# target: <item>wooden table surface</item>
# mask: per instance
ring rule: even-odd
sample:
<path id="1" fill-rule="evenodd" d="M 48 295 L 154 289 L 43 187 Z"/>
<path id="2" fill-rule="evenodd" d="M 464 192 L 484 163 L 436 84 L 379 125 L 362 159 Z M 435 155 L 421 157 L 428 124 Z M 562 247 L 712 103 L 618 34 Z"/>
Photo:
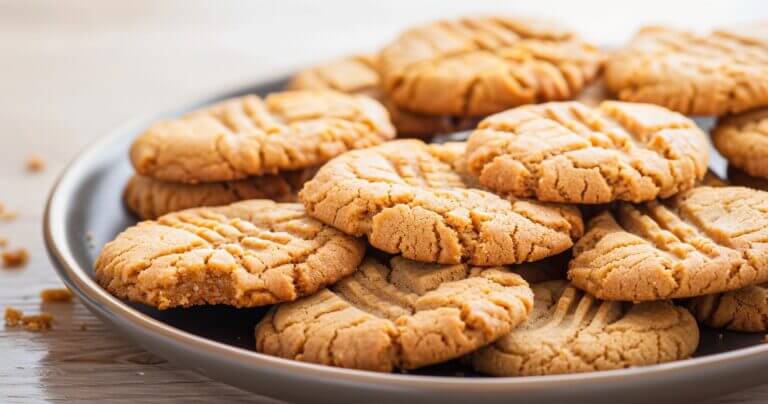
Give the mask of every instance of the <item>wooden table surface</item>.
<path id="1" fill-rule="evenodd" d="M 0 203 L 20 214 L 16 221 L 0 222 L 0 236 L 10 239 L 10 247 L 27 247 L 31 256 L 26 268 L 0 271 L 0 303 L 32 313 L 42 310 L 53 313 L 56 321 L 52 332 L 36 333 L 7 328 L 0 330 L 0 402 L 71 401 L 158 402 L 267 401 L 262 398 L 210 380 L 143 351 L 102 324 L 79 303 L 40 305 L 39 293 L 43 288 L 61 286 L 46 255 L 41 233 L 41 218 L 45 199 L 58 173 L 86 145 L 116 125 L 136 115 L 169 108 L 189 98 L 286 72 L 299 66 L 351 52 L 376 48 L 404 26 L 439 16 L 499 11 L 546 15 L 565 20 L 592 40 L 604 43 L 622 43 L 641 22 L 673 22 L 699 28 L 763 17 L 768 11 L 757 2 L 683 2 L 645 1 L 634 4 L 615 4 L 611 10 L 591 1 L 557 3 L 548 1 L 527 2 L 512 10 L 506 1 L 452 2 L 431 0 L 422 2 L 396 1 L 315 2 L 303 1 L 263 2 L 198 1 L 0 1 Z M 762 402 L 768 400 L 768 385 L 718 398 L 712 402 Z M 27 156 L 34 153 L 45 157 L 47 169 L 38 175 L 25 172 L 24 163 Z"/>

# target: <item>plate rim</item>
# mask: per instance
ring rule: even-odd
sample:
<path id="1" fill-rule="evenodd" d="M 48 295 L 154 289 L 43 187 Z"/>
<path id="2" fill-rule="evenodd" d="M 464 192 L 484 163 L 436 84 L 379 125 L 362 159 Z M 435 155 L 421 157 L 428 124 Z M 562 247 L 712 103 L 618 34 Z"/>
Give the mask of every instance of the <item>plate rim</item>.
<path id="1" fill-rule="evenodd" d="M 66 217 L 74 198 L 74 190 L 98 160 L 96 153 L 123 138 L 135 134 L 136 130 L 155 120 L 175 116 L 194 108 L 244 93 L 256 88 L 277 85 L 285 80 L 286 74 L 274 76 L 196 98 L 190 102 L 180 103 L 181 107 L 168 109 L 160 113 L 145 114 L 117 126 L 102 137 L 92 142 L 79 152 L 60 173 L 47 198 L 43 219 L 43 232 L 46 249 L 59 277 L 91 311 L 101 316 L 113 316 L 128 323 L 149 337 L 171 339 L 185 348 L 210 355 L 221 355 L 221 359 L 241 364 L 246 367 L 262 367 L 266 370 L 294 374 L 300 378 L 319 378 L 328 383 L 363 383 L 372 388 L 435 389 L 459 390 L 477 394 L 490 388 L 494 391 L 502 390 L 506 392 L 581 384 L 605 383 L 613 381 L 636 381 L 698 370 L 715 371 L 720 368 L 736 365 L 747 360 L 763 360 L 768 368 L 768 343 L 666 363 L 613 370 L 555 375 L 514 377 L 459 377 L 385 373 L 328 366 L 275 357 L 204 338 L 166 324 L 131 307 L 102 288 L 76 260 L 66 236 Z M 139 345 L 145 346 L 135 337 L 120 327 L 111 327 Z"/>

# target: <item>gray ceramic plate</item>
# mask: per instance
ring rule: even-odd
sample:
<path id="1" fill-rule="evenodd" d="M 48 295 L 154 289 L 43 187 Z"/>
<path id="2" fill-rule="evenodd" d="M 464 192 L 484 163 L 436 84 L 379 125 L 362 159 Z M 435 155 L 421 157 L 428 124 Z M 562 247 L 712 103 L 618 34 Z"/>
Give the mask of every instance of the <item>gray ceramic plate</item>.
<path id="1" fill-rule="evenodd" d="M 516 378 L 492 378 L 475 375 L 454 362 L 408 374 L 384 374 L 320 366 L 266 356 L 253 351 L 253 327 L 266 310 L 213 307 L 160 311 L 123 302 L 111 296 L 93 281 L 92 266 L 100 248 L 122 230 L 135 222 L 121 204 L 121 191 L 132 171 L 126 154 L 132 139 L 157 118 L 172 116 L 221 99 L 251 92 L 264 93 L 282 88 L 283 80 L 273 80 L 207 99 L 173 113 L 141 120 L 116 130 L 83 152 L 64 172 L 51 194 L 45 216 L 45 236 L 50 255 L 62 279 L 92 312 L 148 350 L 221 381 L 264 395 L 290 401 L 313 402 L 339 401 L 412 402 L 515 402 L 582 401 L 597 402 L 671 401 L 710 397 L 766 382 L 768 367 L 768 345 L 761 343 L 763 336 L 703 330 L 701 345 L 695 358 L 667 364 L 622 370 L 570 375 Z M 722 174 L 724 170 L 722 158 L 716 157 L 712 167 Z"/>

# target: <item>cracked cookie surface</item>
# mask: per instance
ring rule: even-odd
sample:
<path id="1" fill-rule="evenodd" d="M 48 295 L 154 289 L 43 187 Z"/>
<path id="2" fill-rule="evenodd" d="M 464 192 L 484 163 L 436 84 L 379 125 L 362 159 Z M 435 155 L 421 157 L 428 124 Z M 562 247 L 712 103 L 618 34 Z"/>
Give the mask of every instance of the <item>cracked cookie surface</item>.
<path id="1" fill-rule="evenodd" d="M 695 320 L 688 311 L 667 302 L 649 302 L 636 304 L 621 302 L 601 301 L 576 289 L 565 281 L 552 281 L 532 285 L 535 299 L 534 308 L 528 320 L 523 324 L 491 345 L 469 355 L 468 360 L 477 371 L 497 376 L 529 376 L 598 371 L 649 365 L 688 358 L 692 355 L 699 343 L 699 331 Z"/>
<path id="2" fill-rule="evenodd" d="M 467 159 L 469 172 L 479 178 L 481 184 L 495 191 L 522 197 L 534 197 L 542 201 L 597 204 L 620 200 L 636 202 L 652 200 L 658 197 L 666 198 L 691 187 L 706 174 L 709 157 L 709 141 L 693 121 L 679 114 L 654 105 L 605 101 L 596 109 L 577 102 L 556 102 L 515 108 L 484 119 L 470 136 L 467 145 Z"/>
<path id="3" fill-rule="evenodd" d="M 371 244 L 378 249 L 419 261 L 452 264 L 463 262 L 488 266 L 535 261 L 567 250 L 583 231 L 583 223 L 579 212 L 575 207 L 502 197 L 473 187 L 473 180 L 464 173 L 464 143 L 453 143 L 446 145 L 427 145 L 418 140 L 398 140 L 364 150 L 352 151 L 334 159 L 322 167 L 314 178 L 306 183 L 299 195 L 309 215 L 350 235 L 366 236 Z"/>
<path id="4" fill-rule="evenodd" d="M 303 184 L 313 176 L 318 169 L 314 167 L 308 169 L 284 172 L 274 175 L 268 175 L 252 177 L 242 180 L 193 184 L 187 184 L 162 181 L 147 177 L 136 175 L 129 180 L 123 194 L 123 198 L 128 208 L 141 219 L 154 219 L 165 214 L 182 210 L 206 206 L 219 206 L 250 199 L 267 199 L 279 202 L 297 202 L 297 194 Z"/>
<path id="5" fill-rule="evenodd" d="M 475 126 L 477 120 L 473 119 L 440 115 L 430 115 L 413 112 L 400 108 L 390 101 L 381 88 L 380 78 L 377 66 L 376 56 L 368 55 L 357 55 L 344 58 L 310 68 L 295 75 L 290 82 L 288 87 L 295 90 L 314 89 L 330 89 L 350 94 L 358 94 L 367 95 L 380 101 L 388 110 L 390 117 L 399 137 L 426 137 L 439 134 L 469 129 Z"/>
<path id="6" fill-rule="evenodd" d="M 239 307 L 252 307 L 293 300 L 311 294 L 356 270 L 365 252 L 365 243 L 308 217 L 300 204 L 278 203 L 266 200 L 249 200 L 221 207 L 192 209 L 166 215 L 155 221 L 145 221 L 127 229 L 104 247 L 95 264 L 96 278 L 103 287 L 116 296 L 162 309 L 207 304 L 224 304 Z"/>
<path id="7" fill-rule="evenodd" d="M 691 299 L 688 303 L 688 307 L 696 318 L 705 325 L 717 328 L 724 328 L 735 331 L 744 332 L 768 332 L 768 284 L 760 284 L 725 293 L 702 296 Z"/>
<path id="8" fill-rule="evenodd" d="M 179 118 L 155 124 L 137 138 L 131 148 L 130 157 L 138 174 L 166 181 L 190 183 L 226 181 L 289 170 L 295 170 L 319 165 L 346 151 L 375 145 L 394 137 L 395 133 L 385 109 L 376 101 L 366 96 L 350 95 L 328 90 L 275 92 L 264 99 L 254 95 L 230 99 Z"/>
<path id="9" fill-rule="evenodd" d="M 606 86 L 622 100 L 658 104 L 682 113 L 692 115 L 722 115 L 741 112 L 756 107 L 768 105 L 768 87 L 764 84 L 768 78 L 768 24 L 743 26 L 737 29 L 721 29 L 707 35 L 701 35 L 665 27 L 646 27 L 641 29 L 629 45 L 615 53 L 606 64 L 605 75 Z"/>
<path id="10" fill-rule="evenodd" d="M 596 204 L 620 200 L 638 202 L 668 197 L 694 186 L 706 173 L 709 156 L 709 144 L 704 133 L 689 118 L 655 105 L 605 101 L 596 109 L 577 102 L 556 102 L 515 108 L 484 119 L 470 136 L 467 147 L 468 170 L 487 188 L 521 197 L 533 197 L 543 201 Z"/>
<path id="11" fill-rule="evenodd" d="M 768 107 L 738 115 L 730 116 L 720 120 L 712 132 L 713 143 L 719 152 L 727 159 L 729 163 L 750 175 L 763 178 L 768 177 Z"/>
<path id="12" fill-rule="evenodd" d="M 407 30 L 380 52 L 379 63 L 383 87 L 392 101 L 400 107 L 421 113 L 460 116 L 482 116 L 523 104 L 574 98 L 580 91 L 597 77 L 604 59 L 602 52 L 580 39 L 573 33 L 549 21 L 506 17 L 469 17 L 456 20 L 443 20 Z"/>
<path id="13" fill-rule="evenodd" d="M 642 301 L 692 297 L 733 290 L 768 281 L 768 193 L 741 187 L 716 187 L 702 186 L 684 192 L 669 200 L 648 202 L 642 205 L 619 204 L 614 214 L 605 211 L 590 221 L 586 234 L 574 245 L 574 257 L 569 265 L 569 277 L 574 285 L 602 299 L 609 300 Z"/>
<path id="14" fill-rule="evenodd" d="M 529 286 L 521 277 L 503 267 L 481 268 L 460 264 L 449 266 L 419 263 L 395 256 L 387 265 L 368 257 L 356 272 L 331 287 L 299 301 L 282 304 L 272 308 L 256 327 L 256 347 L 259 352 L 291 359 L 340 367 L 389 372 L 396 368 L 412 369 L 453 359 L 490 343 L 508 332 L 527 318 L 533 303 L 533 295 Z"/>

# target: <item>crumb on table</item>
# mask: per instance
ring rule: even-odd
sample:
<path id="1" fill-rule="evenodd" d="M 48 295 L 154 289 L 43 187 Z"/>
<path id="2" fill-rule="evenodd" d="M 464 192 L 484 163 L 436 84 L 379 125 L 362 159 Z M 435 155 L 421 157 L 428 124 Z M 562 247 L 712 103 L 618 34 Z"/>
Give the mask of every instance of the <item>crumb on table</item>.
<path id="1" fill-rule="evenodd" d="M 45 161 L 40 155 L 32 154 L 28 156 L 25 164 L 27 171 L 32 172 L 39 172 L 45 169 Z"/>
<path id="2" fill-rule="evenodd" d="M 52 328 L 54 318 L 51 314 L 43 312 L 35 315 L 24 315 L 21 310 L 11 307 L 6 307 L 4 317 L 6 326 L 11 327 L 23 326 L 26 330 L 34 332 L 46 331 Z"/>
<path id="3" fill-rule="evenodd" d="M 3 267 L 8 268 L 15 268 L 23 266 L 28 262 L 29 256 L 28 251 L 24 248 L 19 248 L 15 250 L 11 250 L 3 251 L 0 255 L 1 260 L 2 258 Z"/>
<path id="4" fill-rule="evenodd" d="M 50 289 L 45 289 L 41 291 L 40 296 L 43 302 L 68 302 L 72 300 L 73 294 L 69 289 L 65 288 L 54 288 Z"/>
<path id="5" fill-rule="evenodd" d="M 6 221 L 10 221 L 16 218 L 19 215 L 15 212 L 7 210 L 5 206 L 1 203 L 0 204 L 0 220 Z"/>

